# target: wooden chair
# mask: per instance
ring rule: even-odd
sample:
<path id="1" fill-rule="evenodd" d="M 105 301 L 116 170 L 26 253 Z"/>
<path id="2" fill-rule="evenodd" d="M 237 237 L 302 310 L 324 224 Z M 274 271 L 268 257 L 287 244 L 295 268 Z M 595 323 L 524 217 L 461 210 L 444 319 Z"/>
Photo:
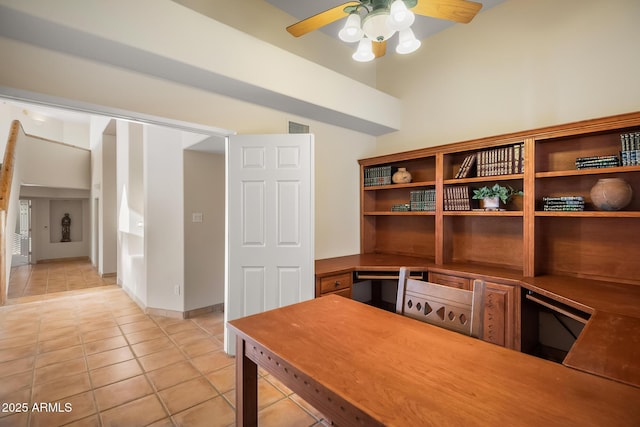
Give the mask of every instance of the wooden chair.
<path id="1" fill-rule="evenodd" d="M 441 285 L 409 278 L 409 269 L 403 267 L 400 271 L 398 286 L 396 306 L 396 312 L 409 317 L 478 338 L 482 338 L 484 311 L 485 282 L 481 280 L 475 280 L 471 291 Z"/>

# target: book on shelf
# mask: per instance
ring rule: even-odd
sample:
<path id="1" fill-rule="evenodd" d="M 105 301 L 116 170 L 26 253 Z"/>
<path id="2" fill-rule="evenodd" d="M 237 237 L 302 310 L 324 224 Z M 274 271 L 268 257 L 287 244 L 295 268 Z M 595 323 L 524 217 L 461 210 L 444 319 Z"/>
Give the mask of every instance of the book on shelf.
<path id="1" fill-rule="evenodd" d="M 477 176 L 480 177 L 504 175 L 516 174 L 520 174 L 524 172 L 524 143 L 519 143 L 508 146 L 479 151 L 477 154 L 476 164 Z"/>
<path id="2" fill-rule="evenodd" d="M 477 154 L 473 153 L 466 156 L 457 173 L 454 178 L 457 179 L 470 177 L 475 166 Z"/>
<path id="3" fill-rule="evenodd" d="M 625 133 L 620 135 L 621 147 L 620 157 L 622 166 L 629 166 L 640 165 L 640 131 L 636 132 Z"/>
<path id="4" fill-rule="evenodd" d="M 377 166 L 375 167 L 371 167 L 365 168 L 364 173 L 364 186 L 367 187 L 371 186 L 390 185 L 392 182 L 392 176 L 396 169 L 395 167 L 389 166 Z"/>
<path id="5" fill-rule="evenodd" d="M 465 186 L 446 186 L 444 189 L 444 211 L 467 211 L 471 210 L 470 193 L 469 186 L 463 185 Z"/>
<path id="6" fill-rule="evenodd" d="M 435 189 L 428 189 L 424 190 L 418 190 L 410 191 L 410 202 L 409 206 L 411 211 L 435 211 L 436 203 L 436 194 Z"/>
<path id="7" fill-rule="evenodd" d="M 576 169 L 604 168 L 611 167 L 615 167 L 620 166 L 620 158 L 616 155 L 605 155 L 601 156 L 597 156 L 581 157 L 576 158 L 575 163 Z"/>
<path id="8" fill-rule="evenodd" d="M 555 197 L 543 197 L 543 211 L 584 211 L 585 202 L 583 196 L 557 196 Z"/>

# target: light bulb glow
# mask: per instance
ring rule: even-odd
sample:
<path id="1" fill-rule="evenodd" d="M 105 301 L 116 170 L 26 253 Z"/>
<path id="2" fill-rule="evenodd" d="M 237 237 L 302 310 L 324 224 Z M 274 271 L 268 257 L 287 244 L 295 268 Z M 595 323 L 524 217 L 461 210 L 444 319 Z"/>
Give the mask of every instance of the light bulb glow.
<path id="1" fill-rule="evenodd" d="M 414 32 L 410 29 L 406 29 L 399 32 L 399 42 L 396 48 L 396 52 L 400 54 L 408 54 L 413 52 L 417 50 L 421 46 L 421 42 L 415 38 Z"/>
<path id="2" fill-rule="evenodd" d="M 359 62 L 367 62 L 373 60 L 375 57 L 372 47 L 372 41 L 365 37 L 360 40 L 358 47 L 356 51 L 352 56 L 353 59 Z"/>
<path id="3" fill-rule="evenodd" d="M 356 13 L 352 13 L 348 17 L 344 27 L 340 31 L 338 35 L 342 41 L 350 43 L 359 41 L 363 35 L 363 31 L 361 28 L 361 20 L 360 16 Z"/>
<path id="4" fill-rule="evenodd" d="M 394 30 L 399 31 L 409 28 L 413 23 L 415 19 L 415 15 L 406 7 L 405 3 L 401 0 L 396 0 L 392 3 L 389 16 L 387 20 L 387 24 L 390 28 Z"/>

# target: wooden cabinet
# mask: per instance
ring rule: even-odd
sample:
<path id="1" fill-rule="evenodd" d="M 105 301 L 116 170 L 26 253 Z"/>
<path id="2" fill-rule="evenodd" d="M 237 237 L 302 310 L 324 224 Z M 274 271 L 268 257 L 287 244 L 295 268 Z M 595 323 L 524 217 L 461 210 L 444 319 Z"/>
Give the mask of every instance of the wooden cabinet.
<path id="1" fill-rule="evenodd" d="M 346 273 L 338 274 L 316 278 L 316 287 L 320 290 L 316 294 L 320 296 L 325 296 L 331 294 L 337 294 L 351 299 L 351 289 L 353 280 L 351 271 Z"/>
<path id="2" fill-rule="evenodd" d="M 433 283 L 444 285 L 457 288 L 466 290 L 470 290 L 471 286 L 472 280 L 467 277 L 463 277 L 440 273 L 433 272 L 429 272 L 429 281 Z"/>
<path id="3" fill-rule="evenodd" d="M 484 318 L 483 323 L 483 340 L 498 345 L 519 350 L 520 346 L 518 321 L 517 317 L 519 296 L 517 286 L 485 280 L 486 285 Z M 470 290 L 476 277 L 472 275 L 460 275 L 436 272 L 429 272 L 429 281 L 435 283 L 462 289 Z"/>
<path id="4" fill-rule="evenodd" d="M 637 261 L 640 242 L 640 166 L 623 166 L 593 169 L 576 169 L 576 158 L 619 154 L 621 147 L 620 134 L 640 132 L 640 112 L 562 125 L 393 154 L 360 160 L 361 174 L 361 253 L 377 253 L 418 256 L 438 266 L 467 265 L 504 269 L 527 278 L 550 274 L 595 279 L 640 286 L 640 265 Z M 524 194 L 498 211 L 481 211 L 475 200 L 470 200 L 468 208 L 452 210 L 444 203 L 444 197 L 454 190 L 468 192 L 485 185 L 491 186 L 496 183 L 522 190 Z M 591 203 L 590 190 L 599 178 L 622 178 L 630 184 L 634 192 L 632 202 L 622 210 L 613 212 L 596 210 Z M 370 169 L 380 166 L 403 167 L 413 174 L 412 183 L 365 186 L 364 179 Z M 410 202 L 411 191 L 435 190 L 435 211 L 392 212 L 392 206 Z M 575 212 L 544 211 L 543 198 L 564 195 L 583 196 L 586 202 L 585 211 Z M 490 153 L 485 161 L 499 163 L 492 176 L 473 172 L 464 178 L 458 177 L 458 171 L 469 156 Z M 503 166 L 513 160 L 515 145 L 524 167 Z"/>

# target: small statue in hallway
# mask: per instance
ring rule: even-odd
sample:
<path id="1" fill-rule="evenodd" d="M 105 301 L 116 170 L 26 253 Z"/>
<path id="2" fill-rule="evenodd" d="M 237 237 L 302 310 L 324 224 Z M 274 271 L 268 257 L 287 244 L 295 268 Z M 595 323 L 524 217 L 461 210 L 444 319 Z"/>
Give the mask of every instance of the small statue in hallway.
<path id="1" fill-rule="evenodd" d="M 62 237 L 61 242 L 69 242 L 71 241 L 70 236 L 70 231 L 71 219 L 69 215 L 69 213 L 65 213 L 64 216 L 61 221 L 62 231 Z"/>

